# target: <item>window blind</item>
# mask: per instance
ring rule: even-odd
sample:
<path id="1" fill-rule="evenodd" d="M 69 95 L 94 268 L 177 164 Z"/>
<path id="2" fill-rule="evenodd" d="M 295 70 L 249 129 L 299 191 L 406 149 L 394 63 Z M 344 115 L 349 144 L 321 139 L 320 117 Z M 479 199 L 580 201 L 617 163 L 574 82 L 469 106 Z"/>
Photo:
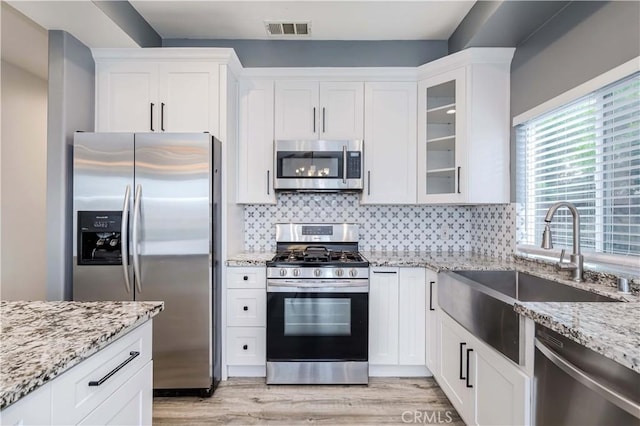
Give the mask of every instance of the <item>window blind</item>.
<path id="1" fill-rule="evenodd" d="M 540 245 L 546 211 L 554 202 L 563 201 L 573 202 L 580 212 L 581 226 L 581 248 L 585 251 L 623 255 L 640 256 L 640 73 L 636 73 L 572 102 L 524 123 L 516 127 L 518 200 L 524 207 L 521 213 L 524 217 L 519 243 Z M 551 224 L 554 246 L 572 248 L 572 219 L 568 209 L 558 209 Z"/>

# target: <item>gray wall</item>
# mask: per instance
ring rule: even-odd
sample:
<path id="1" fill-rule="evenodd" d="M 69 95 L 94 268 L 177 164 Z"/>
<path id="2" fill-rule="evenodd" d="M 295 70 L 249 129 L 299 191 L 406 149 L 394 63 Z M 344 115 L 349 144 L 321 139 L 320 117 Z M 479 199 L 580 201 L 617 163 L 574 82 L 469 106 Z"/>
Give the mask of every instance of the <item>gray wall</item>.
<path id="1" fill-rule="evenodd" d="M 95 66 L 90 50 L 73 36 L 63 31 L 49 31 L 49 77 L 47 155 L 47 300 L 70 300 L 72 295 L 71 287 L 72 189 L 72 155 L 73 133 L 77 130 L 94 131 L 94 120 Z"/>
<path id="2" fill-rule="evenodd" d="M 623 63 L 640 56 L 640 2 L 632 1 L 596 2 L 573 2 L 521 45 L 517 47 L 512 63 L 511 82 L 511 117 L 516 116 Z M 515 135 L 512 130 L 511 168 L 512 172 L 512 201 L 515 201 Z"/>
<path id="3" fill-rule="evenodd" d="M 212 40 L 190 39 L 164 39 L 162 47 L 229 47 L 234 49 L 244 67 L 398 67 L 402 66 L 413 67 L 429 62 L 447 55 L 447 41 L 309 41 L 287 40 Z"/>

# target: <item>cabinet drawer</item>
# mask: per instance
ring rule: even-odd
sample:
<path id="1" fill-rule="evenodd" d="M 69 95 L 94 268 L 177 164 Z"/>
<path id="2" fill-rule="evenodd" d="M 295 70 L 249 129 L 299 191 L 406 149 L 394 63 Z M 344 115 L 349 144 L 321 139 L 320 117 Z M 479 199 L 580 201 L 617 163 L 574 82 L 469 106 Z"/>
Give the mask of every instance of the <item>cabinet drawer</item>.
<path id="1" fill-rule="evenodd" d="M 139 371 L 79 423 L 81 425 L 152 425 L 153 373 L 153 362 L 150 361 Z"/>
<path id="2" fill-rule="evenodd" d="M 52 424 L 77 424 L 133 376 L 152 359 L 152 322 L 149 321 L 112 343 L 52 381 Z M 99 381 L 107 376 L 130 358 L 132 359 L 100 384 L 96 386 L 89 386 L 89 382 Z M 138 356 L 133 357 L 132 352 L 139 352 Z"/>
<path id="3" fill-rule="evenodd" d="M 227 327 L 227 365 L 266 365 L 266 329 L 262 327 Z"/>
<path id="4" fill-rule="evenodd" d="M 227 326 L 243 326 L 266 327 L 266 292 L 262 289 L 232 289 L 227 291 Z"/>
<path id="5" fill-rule="evenodd" d="M 262 267 L 231 267 L 227 269 L 228 271 L 228 277 L 227 288 L 266 288 L 266 268 Z"/>

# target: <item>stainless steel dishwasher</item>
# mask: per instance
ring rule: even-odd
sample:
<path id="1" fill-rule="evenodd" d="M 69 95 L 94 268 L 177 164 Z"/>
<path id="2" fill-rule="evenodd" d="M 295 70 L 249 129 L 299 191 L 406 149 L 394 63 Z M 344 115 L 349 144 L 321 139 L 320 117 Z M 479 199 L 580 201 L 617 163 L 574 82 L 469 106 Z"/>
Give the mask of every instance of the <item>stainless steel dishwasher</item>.
<path id="1" fill-rule="evenodd" d="M 581 426 L 596 425 L 640 425 L 640 374 L 597 353 L 543 326 L 536 325 L 534 381 L 534 424 L 539 425 L 577 425 Z"/>

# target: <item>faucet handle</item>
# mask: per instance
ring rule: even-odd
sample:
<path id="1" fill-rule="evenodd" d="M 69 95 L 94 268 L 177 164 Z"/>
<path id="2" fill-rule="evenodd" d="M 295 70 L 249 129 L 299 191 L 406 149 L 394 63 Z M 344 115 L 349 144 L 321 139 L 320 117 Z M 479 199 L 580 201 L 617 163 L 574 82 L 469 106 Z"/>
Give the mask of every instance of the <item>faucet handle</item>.
<path id="1" fill-rule="evenodd" d="M 565 251 L 565 249 L 562 249 L 561 252 L 560 256 L 559 263 L 563 263 L 564 259 Z"/>

